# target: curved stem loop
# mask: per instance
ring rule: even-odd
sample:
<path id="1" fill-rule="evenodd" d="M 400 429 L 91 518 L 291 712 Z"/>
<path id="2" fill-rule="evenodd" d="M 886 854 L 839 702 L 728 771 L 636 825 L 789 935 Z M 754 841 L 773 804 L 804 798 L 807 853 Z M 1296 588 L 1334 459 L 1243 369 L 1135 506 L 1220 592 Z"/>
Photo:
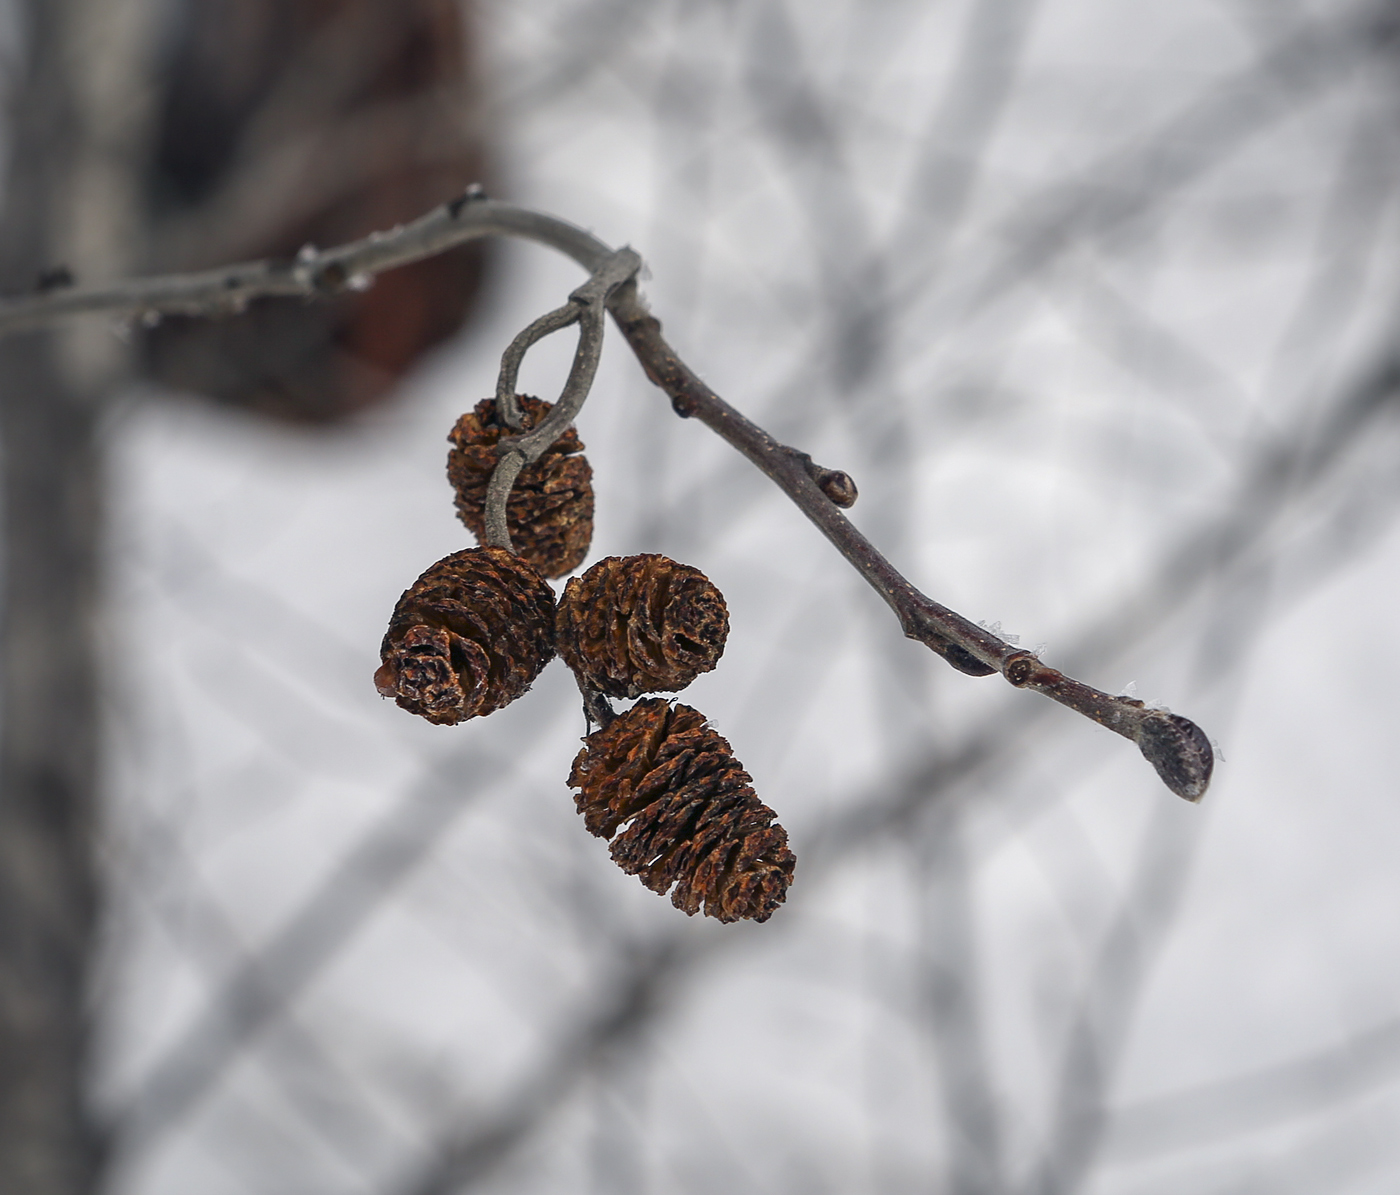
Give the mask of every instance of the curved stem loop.
<path id="1" fill-rule="evenodd" d="M 500 458 L 488 484 L 485 515 L 486 543 L 513 550 L 507 524 L 506 509 L 510 491 L 524 466 L 534 463 L 571 425 L 587 399 L 597 371 L 603 345 L 606 303 L 615 291 L 633 278 L 642 265 L 640 256 L 627 246 L 607 255 L 594 270 L 591 278 L 571 294 L 569 303 L 537 319 L 513 340 L 503 355 L 497 385 L 496 400 L 499 417 L 509 428 L 524 429 L 524 415 L 515 392 L 519 368 L 528 349 L 550 334 L 579 323 L 579 340 L 570 372 L 559 397 L 545 420 L 525 434 L 501 438 L 495 447 Z"/>

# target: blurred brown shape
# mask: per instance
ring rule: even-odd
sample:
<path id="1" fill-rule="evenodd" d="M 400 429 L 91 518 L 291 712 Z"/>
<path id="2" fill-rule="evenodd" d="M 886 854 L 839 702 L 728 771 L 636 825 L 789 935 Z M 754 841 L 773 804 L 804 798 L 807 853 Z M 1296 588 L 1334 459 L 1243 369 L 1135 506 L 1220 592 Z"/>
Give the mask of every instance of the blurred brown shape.
<path id="1" fill-rule="evenodd" d="M 784 900 L 796 866 L 784 828 L 774 821 L 776 814 L 757 798 L 749 775 L 735 758 L 728 742 L 707 726 L 703 713 L 653 697 L 641 702 L 586 739 L 568 779 L 588 831 L 612 839 L 610 855 L 626 873 L 638 875 L 649 889 L 663 894 L 675 884 L 671 903 L 691 916 L 699 910 L 726 923 L 746 918 L 765 922 Z"/>
<path id="2" fill-rule="evenodd" d="M 554 654 L 554 593 L 533 568 L 504 548 L 467 548 L 432 565 L 398 600 L 381 647 L 382 664 L 374 676 L 380 695 L 394 698 L 400 707 L 443 726 L 494 712 L 524 694 Z"/>
<path id="3" fill-rule="evenodd" d="M 586 558 L 593 531 L 594 499 L 591 467 L 581 453 L 584 447 L 572 425 L 538 460 L 522 469 L 507 500 L 507 525 L 515 551 L 548 578 L 560 577 L 576 568 Z M 484 399 L 462 416 L 449 434 L 451 445 L 446 472 L 455 492 L 455 503 L 460 520 L 480 539 L 484 538 L 486 493 L 490 477 L 499 460 L 495 447 L 502 435 L 518 434 L 498 420 L 494 399 Z M 544 420 L 553 405 L 531 396 L 519 395 L 526 432 Z"/>
<path id="4" fill-rule="evenodd" d="M 164 78 L 152 170 L 152 269 L 185 270 L 262 257 L 291 258 L 306 244 L 329 247 L 414 218 L 484 177 L 484 138 L 462 5 L 455 0 L 186 0 Z M 473 245 L 380 275 L 369 289 L 309 304 L 293 299 L 263 299 L 239 315 L 216 321 L 172 317 L 145 335 L 146 369 L 165 384 L 292 420 L 331 421 L 380 400 L 424 352 L 453 333 L 466 317 L 482 271 L 482 249 Z"/>
<path id="5" fill-rule="evenodd" d="M 697 569 L 656 553 L 602 559 L 581 576 L 568 581 L 559 605 L 557 643 L 560 656 L 592 688 L 610 697 L 631 698 L 646 693 L 679 691 L 701 674 L 714 668 L 723 651 L 729 628 L 727 606 L 719 590 Z"/>

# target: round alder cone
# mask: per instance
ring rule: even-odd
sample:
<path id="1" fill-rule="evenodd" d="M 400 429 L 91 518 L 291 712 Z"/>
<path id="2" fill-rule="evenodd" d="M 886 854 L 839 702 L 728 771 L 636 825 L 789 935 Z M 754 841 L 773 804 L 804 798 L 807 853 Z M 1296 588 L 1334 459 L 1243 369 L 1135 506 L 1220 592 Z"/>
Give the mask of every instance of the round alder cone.
<path id="1" fill-rule="evenodd" d="M 603 559 L 566 585 L 559 607 L 557 646 L 562 659 L 592 688 L 611 697 L 630 698 L 653 692 L 673 692 L 684 688 L 700 674 L 714 668 L 723 651 L 729 628 L 726 603 L 717 588 L 697 569 L 656 553 Z"/>
<path id="2" fill-rule="evenodd" d="M 639 875 L 646 887 L 663 894 L 673 886 L 672 903 L 691 916 L 699 910 L 726 923 L 745 918 L 765 922 L 784 900 L 796 866 L 785 831 L 751 788 L 751 778 L 734 756 L 728 742 L 708 726 L 700 711 L 657 698 L 644 700 L 589 737 L 574 762 L 568 781 L 589 832 L 611 840 L 610 855 L 626 873 Z"/>
<path id="3" fill-rule="evenodd" d="M 546 577 L 556 578 L 575 570 L 587 555 L 593 531 L 594 499 L 591 467 L 581 453 L 584 447 L 572 425 L 536 462 L 523 468 L 507 500 L 507 525 L 515 551 Z M 481 540 L 485 535 L 485 507 L 488 482 L 499 460 L 495 447 L 500 438 L 531 430 L 543 420 L 553 405 L 531 396 L 519 395 L 525 427 L 518 432 L 498 420 L 494 399 L 486 399 L 461 417 L 449 435 L 448 478 L 455 491 L 455 503 L 460 520 Z"/>
<path id="4" fill-rule="evenodd" d="M 460 551 L 432 565 L 399 599 L 381 646 L 382 664 L 373 678 L 380 695 L 394 698 L 399 706 L 436 724 L 450 725 L 497 710 L 524 694 L 553 655 L 555 607 L 551 589 L 534 569 L 507 550 L 487 547 Z"/>

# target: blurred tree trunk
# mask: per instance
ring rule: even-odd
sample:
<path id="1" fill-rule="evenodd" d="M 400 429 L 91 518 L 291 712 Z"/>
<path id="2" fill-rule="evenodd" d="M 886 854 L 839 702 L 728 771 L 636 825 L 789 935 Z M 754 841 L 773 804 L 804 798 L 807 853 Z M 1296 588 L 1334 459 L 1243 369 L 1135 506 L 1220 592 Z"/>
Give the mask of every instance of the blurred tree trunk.
<path id="1" fill-rule="evenodd" d="M 96 408 L 64 374 L 53 335 L 31 334 L 0 342 L 0 434 L 3 438 L 3 610 L 0 625 L 0 988 L 0 1190 L 9 1195 L 67 1195 L 95 1188 L 100 1152 L 84 1094 L 90 1031 L 86 994 L 97 908 L 94 844 L 96 761 L 96 585 L 100 482 L 95 441 Z M 0 286 L 9 293 L 29 288 L 58 259 L 76 121 L 62 34 L 73 0 L 27 0 L 23 5 L 25 53 L 8 97 L 11 149 L 0 238 Z"/>
<path id="2" fill-rule="evenodd" d="M 151 261 L 152 222 L 171 153 L 197 156 L 217 205 L 186 205 L 179 228 L 160 223 L 164 239 L 216 258 L 292 253 L 308 238 L 329 244 L 410 218 L 482 177 L 484 153 L 466 30 L 456 0 L 189 0 L 173 6 L 153 0 L 19 0 L 22 41 L 6 100 L 10 150 L 0 227 L 0 294 L 66 283 L 54 268 L 64 262 L 83 282 L 126 275 L 143 265 L 189 267 L 192 261 Z M 98 917 L 98 578 L 102 521 L 101 398 L 131 366 L 131 354 L 102 321 L 0 341 L 0 463 L 3 497 L 0 579 L 0 1195 L 75 1195 L 96 1190 L 103 1162 L 102 1136 L 86 1100 L 91 1033 L 88 982 Z M 297 360 L 299 391 L 261 357 L 253 391 L 275 384 L 278 401 L 235 400 L 302 420 L 332 419 L 375 400 L 427 350 L 461 325 L 481 270 L 480 248 L 472 247 L 392 274 L 366 295 L 348 294 L 336 305 L 282 304 L 248 342 L 248 319 L 161 329 L 167 347 L 185 333 L 187 384 L 219 394 L 219 356 L 206 351 L 234 339 L 234 357 L 245 362 L 286 325 L 326 327 Z M 304 163 L 285 183 L 271 214 L 300 213 L 286 228 L 274 220 L 242 244 L 216 242 L 257 221 L 258 209 L 234 202 L 239 181 L 267 182 L 267 162 Z M 359 150 L 333 178 L 315 166 L 354 135 Z M 174 55 L 157 64 L 158 23 L 175 19 Z M 265 185 L 243 188 L 265 200 Z"/>

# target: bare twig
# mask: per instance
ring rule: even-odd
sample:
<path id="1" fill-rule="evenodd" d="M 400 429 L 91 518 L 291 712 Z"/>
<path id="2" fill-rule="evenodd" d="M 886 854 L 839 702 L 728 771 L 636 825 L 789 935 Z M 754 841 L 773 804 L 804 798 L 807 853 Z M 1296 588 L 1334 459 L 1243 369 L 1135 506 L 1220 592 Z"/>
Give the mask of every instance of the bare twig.
<path id="1" fill-rule="evenodd" d="M 549 334 L 579 323 L 580 335 L 574 361 L 560 396 L 540 425 L 527 433 L 502 439 L 496 444 L 500 459 L 488 484 L 484 518 L 487 544 L 513 549 L 506 520 L 506 504 L 512 487 L 523 466 L 534 463 L 572 425 L 588 396 L 599 365 L 603 340 L 605 303 L 618 288 L 633 278 L 641 265 L 641 258 L 627 246 L 610 255 L 597 266 L 588 282 L 571 293 L 569 303 L 539 318 L 514 339 L 503 355 L 495 400 L 502 421 L 512 428 L 523 428 L 523 415 L 515 394 L 518 371 L 527 349 Z"/>
<path id="2" fill-rule="evenodd" d="M 892 608 L 905 634 L 933 650 L 959 671 L 978 677 L 1000 672 L 1013 686 L 1035 690 L 1134 741 L 1170 789 L 1187 800 L 1200 800 L 1210 781 L 1214 755 L 1205 734 L 1190 721 L 1123 696 L 1113 696 L 1075 680 L 922 594 L 837 509 L 853 500 L 854 485 L 824 484 L 809 457 L 777 441 L 718 396 L 679 359 L 637 292 L 633 277 L 641 260 L 629 248 L 615 251 L 591 234 L 556 218 L 488 199 L 476 188 L 415 221 L 324 252 L 309 248 L 292 263 L 254 262 L 202 273 L 136 280 L 93 288 L 73 288 L 0 304 L 0 335 L 84 312 L 218 314 L 239 310 L 256 297 L 283 295 L 313 297 L 364 284 L 375 274 L 443 251 L 467 240 L 489 235 L 519 236 L 549 245 L 580 262 L 594 277 L 571 296 L 584 330 L 568 382 L 552 416 L 526 436 L 504 438 L 497 447 L 502 457 L 488 490 L 488 542 L 509 546 L 504 520 L 505 499 L 520 467 L 539 456 L 573 419 L 586 394 L 597 365 L 596 314 L 606 304 L 650 379 L 667 393 L 678 415 L 697 418 L 743 454 L 781 488 Z M 568 325 L 559 313 L 551 313 L 549 332 Z M 528 342 L 513 357 L 516 369 Z"/>
<path id="3" fill-rule="evenodd" d="M 540 340 L 579 321 L 583 308 L 569 302 L 537 319 L 518 334 L 503 353 L 497 383 L 496 406 L 503 423 L 519 431 L 524 428 L 524 415 L 515 392 L 518 371 L 527 350 Z"/>
<path id="4" fill-rule="evenodd" d="M 623 287 L 613 305 L 614 316 L 652 381 L 666 391 L 678 415 L 698 418 L 747 457 L 780 487 L 893 609 L 906 635 L 926 645 L 958 670 L 977 677 L 999 672 L 1014 686 L 1033 689 L 1136 742 L 1168 787 L 1187 800 L 1199 800 L 1209 783 L 1214 756 L 1204 733 L 1185 718 L 1149 708 L 1136 699 L 1106 694 L 1041 663 L 1033 653 L 1017 648 L 922 594 L 853 526 L 809 473 L 801 454 L 780 443 L 713 392 L 679 359 L 661 335 L 661 326 L 636 296 L 635 287 Z"/>
<path id="5" fill-rule="evenodd" d="M 590 280 L 571 294 L 570 303 L 579 309 L 580 340 L 573 365 L 560 397 L 546 419 L 530 433 L 507 439 L 498 449 L 503 455 L 513 452 L 523 456 L 527 463 L 534 463 L 575 419 L 587 397 L 599 363 L 602 343 L 604 305 L 617 290 L 633 278 L 641 265 L 641 258 L 628 246 L 609 256 L 594 272 Z M 515 358 L 507 380 L 506 363 L 504 359 L 497 399 L 508 389 L 513 400 L 515 377 L 523 352 Z M 520 426 L 518 419 L 510 425 Z"/>
<path id="6" fill-rule="evenodd" d="M 212 270 L 128 280 L 88 287 L 54 288 L 41 294 L 0 302 L 0 334 L 44 326 L 74 315 L 94 313 L 128 317 L 163 314 L 216 316 L 236 312 L 255 299 L 278 296 L 312 298 L 360 285 L 384 271 L 438 254 L 462 243 L 485 236 L 514 236 L 539 241 L 568 255 L 592 272 L 612 253 L 610 248 L 583 230 L 556 219 L 487 198 L 476 188 L 414 221 L 323 252 L 308 246 L 294 261 L 255 261 Z"/>
<path id="7" fill-rule="evenodd" d="M 507 524 L 506 509 L 509 494 L 526 462 L 524 456 L 518 453 L 509 453 L 502 457 L 492 472 L 487 488 L 484 518 L 484 543 L 490 546 L 501 547 L 513 552 L 514 548 Z"/>

